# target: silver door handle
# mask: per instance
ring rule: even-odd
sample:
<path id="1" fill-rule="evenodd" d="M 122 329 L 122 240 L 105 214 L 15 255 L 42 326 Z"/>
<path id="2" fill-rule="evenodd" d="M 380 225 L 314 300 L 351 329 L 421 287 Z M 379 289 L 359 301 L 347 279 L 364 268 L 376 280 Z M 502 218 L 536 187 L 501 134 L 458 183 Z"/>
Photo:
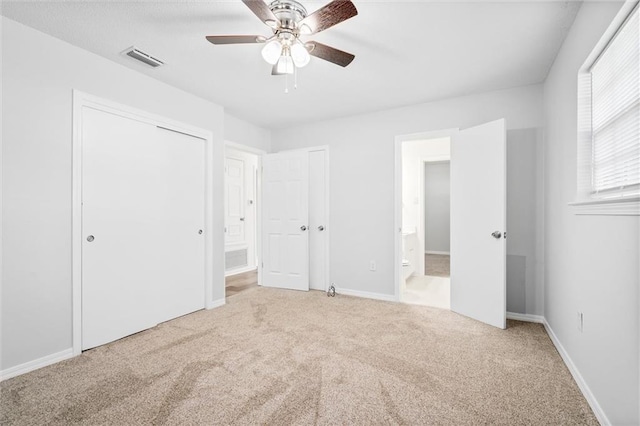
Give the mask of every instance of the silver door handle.
<path id="1" fill-rule="evenodd" d="M 319 227 L 318 225 L 318 230 L 321 231 L 323 231 L 325 229 L 324 226 L 320 225 Z"/>
<path id="2" fill-rule="evenodd" d="M 495 231 L 491 234 L 494 238 L 499 239 L 502 237 L 502 233 L 499 231 Z"/>
<path id="3" fill-rule="evenodd" d="M 93 235 L 89 235 L 87 238 L 88 243 L 89 242 L 93 242 L 95 238 L 94 237 Z"/>
<path id="4" fill-rule="evenodd" d="M 306 231 L 307 229 L 308 228 L 304 225 L 303 225 L 299 228 L 303 231 Z"/>
<path id="5" fill-rule="evenodd" d="M 238 219 L 241 221 L 245 221 L 245 219 L 246 218 L 242 217 Z"/>

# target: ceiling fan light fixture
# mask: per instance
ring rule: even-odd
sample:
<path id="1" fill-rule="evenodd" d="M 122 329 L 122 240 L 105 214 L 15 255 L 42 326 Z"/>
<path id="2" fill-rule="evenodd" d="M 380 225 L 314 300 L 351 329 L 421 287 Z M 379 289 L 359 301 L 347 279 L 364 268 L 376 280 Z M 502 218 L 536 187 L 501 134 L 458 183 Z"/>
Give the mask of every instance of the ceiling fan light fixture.
<path id="1" fill-rule="evenodd" d="M 294 74 L 294 63 L 292 57 L 288 55 L 282 55 L 278 61 L 276 66 L 276 70 L 277 74 Z"/>
<path id="2" fill-rule="evenodd" d="M 332 0 L 327 4 L 309 14 L 299 0 L 241 0 L 262 22 L 272 29 L 272 34 L 268 36 L 256 35 L 218 35 L 206 36 L 207 41 L 215 45 L 244 44 L 251 44 L 264 43 L 261 53 L 264 60 L 271 65 L 271 75 L 294 75 L 294 88 L 296 87 L 297 69 L 308 65 L 312 56 L 345 67 L 351 63 L 355 56 L 347 52 L 313 41 L 304 42 L 300 37 L 319 33 L 356 16 L 358 12 L 351 0 Z"/>
<path id="3" fill-rule="evenodd" d="M 310 61 L 310 55 L 304 45 L 298 41 L 291 46 L 291 57 L 296 67 L 301 68 L 307 65 Z"/>
<path id="4" fill-rule="evenodd" d="M 282 45 L 276 38 L 266 44 L 262 50 L 262 55 L 264 60 L 271 65 L 275 65 L 279 60 L 282 54 Z"/>

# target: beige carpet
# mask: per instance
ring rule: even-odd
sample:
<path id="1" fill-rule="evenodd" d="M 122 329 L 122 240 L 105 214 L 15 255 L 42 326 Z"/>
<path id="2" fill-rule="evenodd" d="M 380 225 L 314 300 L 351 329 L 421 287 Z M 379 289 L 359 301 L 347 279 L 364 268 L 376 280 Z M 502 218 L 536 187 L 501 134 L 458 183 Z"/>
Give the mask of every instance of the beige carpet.
<path id="1" fill-rule="evenodd" d="M 425 275 L 431 276 L 442 277 L 450 277 L 450 255 L 425 254 Z"/>
<path id="2" fill-rule="evenodd" d="M 80 356 L 1 383 L 0 423 L 4 425 L 79 424 L 135 425 L 140 424 L 457 424 L 535 424 L 598 424 L 594 416 L 541 325 L 510 321 L 506 332 L 487 326 L 445 310 L 338 296 L 331 298 L 320 292 L 301 292 L 254 288 L 228 298 L 226 306 L 209 311 L 202 311 L 162 324 L 150 330 L 86 352 Z"/>

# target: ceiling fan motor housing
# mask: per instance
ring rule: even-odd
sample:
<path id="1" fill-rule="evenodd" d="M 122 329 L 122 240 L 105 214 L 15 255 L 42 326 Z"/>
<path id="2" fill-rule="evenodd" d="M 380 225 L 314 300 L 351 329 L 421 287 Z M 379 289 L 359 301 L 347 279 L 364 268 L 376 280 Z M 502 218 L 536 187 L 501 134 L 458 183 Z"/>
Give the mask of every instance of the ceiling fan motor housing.
<path id="1" fill-rule="evenodd" d="M 280 25 L 277 31 L 296 32 L 297 28 L 297 23 L 299 22 L 307 16 L 307 12 L 303 5 L 296 1 L 292 0 L 275 0 L 268 6 L 273 13 L 280 21 Z"/>

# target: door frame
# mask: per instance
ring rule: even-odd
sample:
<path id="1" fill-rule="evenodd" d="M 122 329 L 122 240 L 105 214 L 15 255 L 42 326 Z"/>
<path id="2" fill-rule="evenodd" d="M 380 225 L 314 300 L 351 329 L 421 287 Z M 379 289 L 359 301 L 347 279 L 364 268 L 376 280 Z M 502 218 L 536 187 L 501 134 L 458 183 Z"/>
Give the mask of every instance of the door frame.
<path id="1" fill-rule="evenodd" d="M 225 140 L 223 148 L 223 157 L 226 163 L 227 152 L 227 148 L 229 148 L 257 156 L 257 181 L 255 198 L 256 198 L 255 224 L 256 242 L 255 252 L 257 256 L 256 266 L 258 273 L 258 285 L 262 286 L 262 260 L 263 256 L 262 251 L 262 240 L 261 236 L 262 228 L 262 166 L 263 156 L 268 153 L 263 150 L 234 142 Z M 237 273 L 242 273 L 247 271 L 240 271 L 227 275 L 225 270 L 225 277 L 233 275 Z M 224 245 L 226 251 L 226 242 Z"/>
<path id="2" fill-rule="evenodd" d="M 328 291 L 331 282 L 330 269 L 330 241 L 331 243 L 330 208 L 330 150 L 329 145 L 320 145 L 311 147 L 297 148 L 273 152 L 271 153 L 292 152 L 298 152 L 300 151 L 309 153 L 315 151 L 324 151 L 325 155 L 325 223 L 326 221 L 325 228 L 326 236 L 325 259 L 325 291 Z"/>
<path id="3" fill-rule="evenodd" d="M 213 260 L 214 246 L 213 235 L 213 150 L 213 133 L 210 131 L 102 98 L 73 89 L 72 131 L 72 278 L 72 351 L 74 356 L 80 354 L 82 350 L 82 202 L 82 140 L 83 108 L 89 108 L 161 127 L 201 139 L 205 142 L 204 161 L 205 192 L 204 196 L 205 203 L 204 226 L 205 242 L 204 246 L 205 266 L 203 296 L 205 309 L 210 309 L 216 307 L 216 302 L 212 300 L 214 275 Z"/>
<path id="4" fill-rule="evenodd" d="M 406 142 L 427 139 L 435 139 L 448 137 L 452 139 L 459 131 L 459 127 L 440 130 L 423 132 L 396 136 L 394 142 L 394 225 L 393 229 L 394 239 L 394 255 L 393 259 L 394 271 L 394 299 L 400 303 L 400 286 L 402 279 L 402 177 L 402 143 Z M 420 227 L 424 230 L 424 224 Z"/>

